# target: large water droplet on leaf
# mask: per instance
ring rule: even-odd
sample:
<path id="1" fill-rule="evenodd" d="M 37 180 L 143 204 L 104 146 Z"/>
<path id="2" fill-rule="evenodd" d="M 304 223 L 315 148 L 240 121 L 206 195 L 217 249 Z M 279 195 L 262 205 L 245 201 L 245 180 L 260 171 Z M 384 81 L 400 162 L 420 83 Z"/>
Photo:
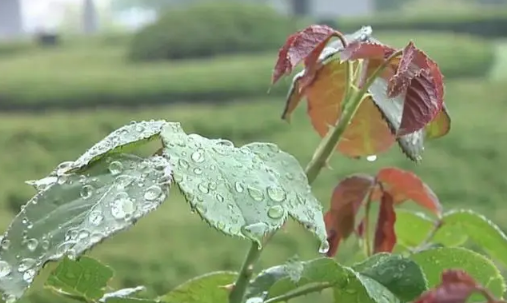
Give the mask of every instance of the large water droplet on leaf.
<path id="1" fill-rule="evenodd" d="M 7 276 L 11 273 L 11 266 L 6 262 L 2 260 L 0 260 L 0 279 L 1 279 Z"/>
<path id="2" fill-rule="evenodd" d="M 281 202 L 285 200 L 287 196 L 286 192 L 281 188 L 279 187 L 275 187 L 271 186 L 267 188 L 267 193 L 270 198 L 274 201 L 277 202 Z"/>
<path id="3" fill-rule="evenodd" d="M 330 248 L 329 242 L 327 240 L 322 242 L 319 248 L 319 253 L 324 254 L 328 252 Z"/>
<path id="4" fill-rule="evenodd" d="M 264 195 L 262 191 L 261 190 L 257 188 L 252 186 L 248 186 L 247 189 L 248 193 L 253 200 L 257 201 L 261 201 L 264 199 Z"/>
<path id="5" fill-rule="evenodd" d="M 280 219 L 284 217 L 284 208 L 280 205 L 274 205 L 268 209 L 268 216 L 273 219 Z"/>
<path id="6" fill-rule="evenodd" d="M 371 156 L 367 156 L 366 159 L 368 162 L 373 162 L 377 160 L 377 156 L 375 155 L 369 155 Z"/>
<path id="7" fill-rule="evenodd" d="M 117 161 L 112 161 L 109 165 L 109 169 L 110 173 L 114 176 L 116 176 L 122 173 L 123 171 L 123 165 L 121 162 Z"/>

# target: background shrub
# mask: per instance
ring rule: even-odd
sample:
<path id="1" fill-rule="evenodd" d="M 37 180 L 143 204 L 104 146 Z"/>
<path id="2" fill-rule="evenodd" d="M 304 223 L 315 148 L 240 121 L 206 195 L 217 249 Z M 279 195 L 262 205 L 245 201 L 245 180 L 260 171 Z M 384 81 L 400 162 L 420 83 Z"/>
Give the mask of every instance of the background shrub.
<path id="1" fill-rule="evenodd" d="M 207 2 L 169 11 L 160 17 L 158 21 L 144 28 L 135 36 L 130 49 L 130 59 L 137 60 L 177 59 L 187 58 L 206 57 L 220 54 L 235 53 L 249 53 L 277 49 L 293 29 L 291 19 L 277 13 L 270 7 L 251 3 L 215 2 Z"/>
<path id="2" fill-rule="evenodd" d="M 342 31 L 352 31 L 363 25 L 370 25 L 377 31 L 387 30 L 388 31 L 427 31 L 450 32 L 471 34 L 486 37 L 494 38 L 507 36 L 507 8 L 491 10 L 475 10 L 459 11 L 452 13 L 447 11 L 443 12 L 434 12 L 414 15 L 412 14 L 378 14 L 374 17 L 349 19 L 345 18 L 338 21 L 338 28 Z"/>

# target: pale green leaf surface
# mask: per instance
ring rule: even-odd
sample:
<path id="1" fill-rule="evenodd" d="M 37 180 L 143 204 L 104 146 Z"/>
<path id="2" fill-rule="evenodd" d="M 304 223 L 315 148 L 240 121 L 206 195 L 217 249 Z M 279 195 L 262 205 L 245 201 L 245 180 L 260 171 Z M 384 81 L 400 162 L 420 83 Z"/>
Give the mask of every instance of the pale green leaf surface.
<path id="1" fill-rule="evenodd" d="M 413 261 L 400 255 L 396 255 L 384 253 L 380 253 L 373 256 L 361 263 L 352 266 L 353 270 L 378 282 L 403 301 L 410 301 L 416 298 L 427 289 L 427 281 L 420 267 Z"/>
<path id="2" fill-rule="evenodd" d="M 440 283 L 442 272 L 446 269 L 460 269 L 465 271 L 473 277 L 478 282 L 489 289 L 496 297 L 502 297 L 506 289 L 504 280 L 500 272 L 490 260 L 483 256 L 473 251 L 462 248 L 439 248 L 426 250 L 412 255 L 411 259 L 415 261 L 422 269 L 428 281 L 428 286 L 431 288 Z M 480 302 L 482 298 L 475 296 L 473 302 Z"/>
<path id="3" fill-rule="evenodd" d="M 83 257 L 76 261 L 65 258 L 60 262 L 58 266 L 49 277 L 46 283 L 46 287 L 77 296 L 82 297 L 88 300 L 99 300 L 104 294 L 104 290 L 108 282 L 113 276 L 113 272 L 111 268 L 102 264 L 93 258 Z"/>
<path id="4" fill-rule="evenodd" d="M 345 287 L 334 287 L 334 303 L 350 302 L 373 303 L 401 303 L 401 301 L 391 292 L 380 283 L 366 276 L 356 272 L 349 268 L 347 268 L 348 274 L 348 282 Z"/>
<path id="5" fill-rule="evenodd" d="M 167 197 L 170 178 L 170 166 L 165 158 L 158 156 L 145 159 L 125 154 L 114 154 L 99 159 L 95 164 L 79 173 L 63 174 L 53 183 L 37 193 L 14 219 L 3 237 L 0 253 L 0 289 L 8 299 L 19 298 L 31 284 L 34 278 L 46 262 L 60 259 L 65 255 L 78 256 L 98 243 L 116 233 L 133 225 L 135 221 L 158 207 Z"/>
<path id="6" fill-rule="evenodd" d="M 196 134 L 187 135 L 182 129 L 179 123 L 169 123 L 163 130 L 161 134 L 164 145 L 164 154 L 169 160 L 174 170 L 174 179 L 190 204 L 210 225 L 227 234 L 250 239 L 260 244 L 264 235 L 280 228 L 290 215 L 318 237 L 323 248 L 327 247 L 327 236 L 323 220 L 322 207 L 313 195 L 303 170 L 294 157 L 278 149 L 276 145 L 268 143 L 252 143 L 239 148 L 234 146 L 232 142 L 220 139 L 208 139 Z"/>
<path id="7" fill-rule="evenodd" d="M 466 233 L 470 239 L 480 246 L 483 249 L 492 257 L 503 264 L 503 266 L 507 267 L 507 237 L 499 227 L 482 215 L 469 210 L 456 210 L 444 214 L 443 219 L 446 225 L 453 226 L 457 229 L 461 229 L 462 233 Z"/>
<path id="8" fill-rule="evenodd" d="M 168 303 L 228 303 L 228 298 L 229 292 L 222 287 L 234 283 L 238 273 L 232 272 L 214 272 L 197 277 L 186 282 L 178 286 L 167 294 L 159 298 L 158 301 Z"/>
<path id="9" fill-rule="evenodd" d="M 387 87 L 387 81 L 381 78 L 377 78 L 372 84 L 369 89 L 369 91 L 376 106 L 382 113 L 386 121 L 394 134 L 396 134 L 399 130 L 401 123 L 405 93 L 403 93 L 393 98 L 389 98 L 387 95 L 388 90 Z M 411 159 L 415 161 L 419 161 L 422 159 L 421 154 L 424 148 L 424 130 L 419 130 L 419 131 L 399 137 L 397 139 L 398 143 L 405 154 Z"/>
<path id="10" fill-rule="evenodd" d="M 395 232 L 397 237 L 397 241 L 404 246 L 413 248 L 418 246 L 423 242 L 434 227 L 434 220 L 431 218 L 420 212 L 414 212 L 409 210 L 399 209 L 396 212 Z M 459 227 L 454 225 L 444 224 L 437 232 L 433 238 L 432 242 L 441 244 L 449 247 L 461 245 L 467 241 L 468 237 Z"/>

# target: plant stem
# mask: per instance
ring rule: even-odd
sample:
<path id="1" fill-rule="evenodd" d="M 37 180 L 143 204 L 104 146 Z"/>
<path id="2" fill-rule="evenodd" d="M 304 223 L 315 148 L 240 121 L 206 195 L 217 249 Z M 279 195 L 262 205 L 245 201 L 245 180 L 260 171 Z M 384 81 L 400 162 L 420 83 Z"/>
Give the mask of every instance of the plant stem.
<path id="1" fill-rule="evenodd" d="M 234 303 L 241 303 L 243 302 L 247 287 L 253 274 L 253 267 L 261 255 L 262 249 L 259 248 L 257 243 L 251 242 L 250 248 L 243 263 L 233 289 L 229 295 L 229 302 Z"/>
<path id="2" fill-rule="evenodd" d="M 326 283 L 322 283 L 312 286 L 308 287 L 295 291 L 291 292 L 278 296 L 272 298 L 265 301 L 264 303 L 268 303 L 285 302 L 291 299 L 311 293 L 321 291 L 327 288 L 333 287 L 334 285 L 333 283 L 325 282 Z"/>

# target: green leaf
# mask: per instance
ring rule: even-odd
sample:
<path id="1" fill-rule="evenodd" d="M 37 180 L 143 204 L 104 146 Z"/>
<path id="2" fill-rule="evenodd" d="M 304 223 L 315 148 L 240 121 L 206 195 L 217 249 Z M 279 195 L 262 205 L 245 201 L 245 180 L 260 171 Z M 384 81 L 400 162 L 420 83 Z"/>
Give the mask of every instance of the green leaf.
<path id="1" fill-rule="evenodd" d="M 325 251 L 328 246 L 321 205 L 313 195 L 303 170 L 294 157 L 280 150 L 276 145 L 267 143 L 252 143 L 239 148 L 235 147 L 232 142 L 220 139 L 212 140 L 194 134 L 186 135 L 178 123 L 169 123 L 163 130 L 161 134 L 165 148 L 163 153 L 169 160 L 174 170 L 174 179 L 190 204 L 210 225 L 227 234 L 253 240 L 260 245 L 264 235 L 280 228 L 289 215 L 301 223 L 320 239 L 322 247 L 321 251 Z"/>
<path id="2" fill-rule="evenodd" d="M 170 178 L 170 165 L 164 157 L 156 156 L 145 159 L 131 155 L 114 153 L 110 156 L 103 156 L 92 165 L 78 173 L 63 174 L 58 177 L 56 182 L 50 184 L 35 195 L 23 208 L 11 223 L 2 240 L 0 255 L 0 289 L 8 298 L 15 299 L 21 297 L 45 263 L 60 259 L 66 254 L 73 258 L 78 256 L 103 240 L 110 237 L 117 232 L 132 226 L 137 220 L 158 207 L 167 197 Z"/>
<path id="3" fill-rule="evenodd" d="M 470 210 L 457 210 L 445 213 L 443 219 L 445 223 L 444 226 L 452 226 L 457 229 L 461 229 L 463 233 L 466 233 L 470 239 L 476 243 L 490 255 L 506 267 L 507 267 L 507 237 L 498 226 L 483 216 Z"/>
<path id="4" fill-rule="evenodd" d="M 100 301 L 100 302 L 111 303 L 157 303 L 157 301 L 156 300 L 142 299 L 138 298 L 122 297 L 110 297 L 112 298 L 108 298 L 104 301 Z"/>
<path id="5" fill-rule="evenodd" d="M 91 258 L 83 257 L 76 261 L 73 261 L 67 258 L 63 259 L 58 266 L 49 277 L 46 283 L 46 287 L 56 291 L 65 293 L 83 298 L 89 301 L 98 300 L 104 295 L 104 290 L 109 280 L 113 277 L 113 273 L 112 269 Z"/>
<path id="6" fill-rule="evenodd" d="M 355 271 L 378 282 L 394 294 L 400 299 L 404 301 L 411 301 L 418 297 L 423 292 L 427 289 L 427 281 L 420 267 L 413 261 L 400 255 L 394 255 L 385 253 L 381 253 L 373 256 L 359 264 L 352 266 Z"/>
<path id="7" fill-rule="evenodd" d="M 410 211 L 411 210 L 398 209 L 396 212 L 395 232 L 397 237 L 398 243 L 404 246 L 412 248 L 419 246 L 427 237 L 429 233 L 433 230 L 435 224 L 434 220 L 423 213 Z M 459 246 L 465 243 L 468 238 L 466 234 L 457 226 L 446 224 L 439 229 L 433 238 L 432 242 L 441 244 L 448 247 Z"/>
<path id="8" fill-rule="evenodd" d="M 428 281 L 428 286 L 431 288 L 440 283 L 442 272 L 446 269 L 462 269 L 472 276 L 475 280 L 489 289 L 495 296 L 502 297 L 506 289 L 504 280 L 500 272 L 490 260 L 479 254 L 463 248 L 451 248 L 439 248 L 426 250 L 412 255 L 411 259 L 415 261 L 422 269 Z"/>
<path id="9" fill-rule="evenodd" d="M 251 281 L 247 289 L 246 298 L 259 297 L 263 297 L 265 292 L 267 292 L 275 282 L 283 278 L 288 276 L 286 270 L 285 266 L 281 265 L 271 267 L 260 272 L 253 281 Z"/>
<path id="10" fill-rule="evenodd" d="M 402 303 L 399 299 L 385 287 L 373 279 L 349 269 L 348 268 L 349 276 L 349 282 L 346 287 L 342 288 L 338 287 L 334 288 L 334 302 L 338 303 L 345 302 L 377 303 Z"/>
<path id="11" fill-rule="evenodd" d="M 234 283 L 238 273 L 232 272 L 215 272 L 197 277 L 182 284 L 177 287 L 164 296 L 158 298 L 157 301 L 169 303 L 224 303 L 228 302 L 228 298 L 229 292 L 222 287 Z"/>

